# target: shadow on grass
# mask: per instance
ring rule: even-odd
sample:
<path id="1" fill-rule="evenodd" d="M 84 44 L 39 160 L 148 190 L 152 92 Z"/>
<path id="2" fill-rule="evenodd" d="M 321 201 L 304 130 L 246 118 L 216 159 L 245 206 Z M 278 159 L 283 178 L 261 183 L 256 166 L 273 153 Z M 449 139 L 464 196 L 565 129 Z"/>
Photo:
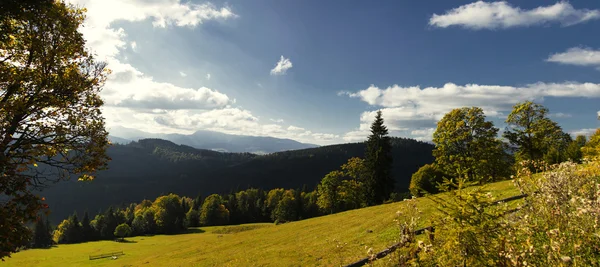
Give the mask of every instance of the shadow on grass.
<path id="1" fill-rule="evenodd" d="M 189 234 L 204 233 L 205 231 L 200 228 L 190 228 L 180 234 Z"/>
<path id="2" fill-rule="evenodd" d="M 131 240 L 123 239 L 121 240 L 115 240 L 116 242 L 121 243 L 138 243 L 137 241 Z"/>
<path id="3" fill-rule="evenodd" d="M 53 244 L 53 245 L 45 247 L 30 247 L 25 249 L 49 249 L 58 247 L 58 245 L 57 244 Z"/>

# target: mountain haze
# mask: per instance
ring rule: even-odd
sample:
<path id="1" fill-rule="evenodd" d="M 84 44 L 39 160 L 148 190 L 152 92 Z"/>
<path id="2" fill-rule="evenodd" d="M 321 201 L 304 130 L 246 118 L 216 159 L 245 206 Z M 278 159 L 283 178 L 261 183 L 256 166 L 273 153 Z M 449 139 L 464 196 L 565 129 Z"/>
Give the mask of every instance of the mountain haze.
<path id="1" fill-rule="evenodd" d="M 258 154 L 264 154 L 284 151 L 318 147 L 317 145 L 302 143 L 294 140 L 269 137 L 239 135 L 235 135 L 212 131 L 201 130 L 189 135 L 181 134 L 164 134 L 150 133 L 134 129 L 123 127 L 114 127 L 110 129 L 110 138 L 113 143 L 125 144 L 129 141 L 135 141 L 146 138 L 158 138 L 170 141 L 176 144 L 184 145 L 200 149 L 206 149 L 224 152 L 248 152 Z"/>

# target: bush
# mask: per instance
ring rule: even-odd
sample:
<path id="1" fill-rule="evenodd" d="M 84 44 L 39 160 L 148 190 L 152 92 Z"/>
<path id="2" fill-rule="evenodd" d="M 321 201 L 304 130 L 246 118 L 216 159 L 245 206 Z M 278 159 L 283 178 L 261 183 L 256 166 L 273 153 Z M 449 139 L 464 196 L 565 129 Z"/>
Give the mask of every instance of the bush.
<path id="1" fill-rule="evenodd" d="M 131 230 L 130 226 L 125 223 L 124 223 L 117 226 L 114 232 L 114 236 L 119 237 L 122 239 L 120 240 L 125 240 L 123 239 L 131 234 Z"/>
<path id="2" fill-rule="evenodd" d="M 435 193 L 439 192 L 438 184 L 442 182 L 444 175 L 435 164 L 428 164 L 423 166 L 416 172 L 412 176 L 410 184 L 409 189 L 412 195 L 418 197 L 422 196 L 427 193 Z"/>

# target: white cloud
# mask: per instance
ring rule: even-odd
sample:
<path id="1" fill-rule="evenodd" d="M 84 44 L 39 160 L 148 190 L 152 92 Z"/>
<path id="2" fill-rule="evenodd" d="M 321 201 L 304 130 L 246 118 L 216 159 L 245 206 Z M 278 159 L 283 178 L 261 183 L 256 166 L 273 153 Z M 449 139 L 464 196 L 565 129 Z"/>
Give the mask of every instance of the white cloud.
<path id="1" fill-rule="evenodd" d="M 296 132 L 305 132 L 306 130 L 306 129 L 299 127 L 294 126 L 290 126 L 286 129 L 289 131 Z"/>
<path id="2" fill-rule="evenodd" d="M 597 129 L 593 128 L 588 128 L 586 129 L 580 129 L 569 132 L 570 133 L 572 137 L 577 137 L 575 136 L 582 135 L 588 137 L 589 137 L 595 133 Z"/>
<path id="3" fill-rule="evenodd" d="M 436 128 L 425 128 L 423 129 L 412 130 L 411 133 L 411 134 L 416 140 L 429 142 L 430 141 L 433 139 L 433 133 L 435 132 Z"/>
<path id="4" fill-rule="evenodd" d="M 559 112 L 560 113 L 552 113 L 548 115 L 549 117 L 562 118 L 568 118 L 572 117 L 572 115 L 567 113 L 563 113 Z"/>
<path id="5" fill-rule="evenodd" d="M 169 83 L 157 82 L 151 77 L 139 71 L 129 64 L 125 64 L 113 59 L 109 65 L 113 72 L 106 83 L 102 95 L 107 106 L 118 106 L 145 109 L 197 109 L 220 108 L 224 107 L 229 104 L 235 103 L 235 99 L 231 99 L 226 95 L 210 88 L 202 87 L 196 89 L 180 87 Z"/>
<path id="6" fill-rule="evenodd" d="M 280 59 L 276 64 L 276 65 L 270 72 L 271 75 L 284 75 L 288 69 L 292 68 L 292 63 L 289 58 L 284 58 L 283 54 Z"/>
<path id="7" fill-rule="evenodd" d="M 447 11 L 443 15 L 433 14 L 429 21 L 429 25 L 442 28 L 446 28 L 450 26 L 457 26 L 472 29 L 493 29 L 530 26 L 557 23 L 563 26 L 569 26 L 593 20 L 600 19 L 600 10 L 576 9 L 568 2 L 562 1 L 550 6 L 542 6 L 528 10 L 524 10 L 518 7 L 515 7 L 504 1 L 496 2 L 489 2 L 480 1 L 464 5 Z"/>
<path id="8" fill-rule="evenodd" d="M 523 100 L 541 100 L 545 97 L 575 97 L 600 98 L 600 84 L 567 82 L 561 83 L 544 83 L 540 82 L 519 87 L 510 86 L 469 84 L 461 86 L 452 83 L 448 83 L 441 87 L 430 87 L 422 88 L 418 86 L 404 87 L 396 85 L 383 89 L 372 85 L 368 88 L 354 93 L 350 92 L 341 92 L 340 95 L 347 95 L 354 98 L 358 98 L 373 106 L 384 107 L 381 109 L 386 125 L 390 131 L 400 135 L 416 137 L 425 140 L 422 130 L 434 127 L 436 122 L 442 118 L 444 114 L 455 108 L 475 106 L 481 107 L 487 116 L 503 119 L 510 111 L 513 105 Z M 359 128 L 348 133 L 343 137 L 347 141 L 351 141 L 366 137 L 368 134 L 369 126 L 375 116 L 375 111 L 362 112 Z M 558 113 L 553 116 L 562 117 L 568 117 L 568 114 Z"/>
<path id="9" fill-rule="evenodd" d="M 575 47 L 567 50 L 566 52 L 553 54 L 549 56 L 549 58 L 545 61 L 551 62 L 570 65 L 586 66 L 590 66 L 597 67 L 600 71 L 600 50 L 595 50 L 588 48 Z"/>
<path id="10" fill-rule="evenodd" d="M 369 134 L 369 131 L 358 130 L 356 131 L 352 131 L 348 132 L 343 136 L 343 140 L 344 140 L 347 142 L 362 142 L 366 140 Z"/>
<path id="11" fill-rule="evenodd" d="M 137 52 L 137 43 L 134 41 L 133 40 L 130 44 L 131 49 L 135 52 Z"/>
<path id="12" fill-rule="evenodd" d="M 91 0 L 68 0 L 72 3 L 87 8 L 87 18 L 81 31 L 85 35 L 88 45 L 93 48 L 102 61 L 107 57 L 116 56 L 125 45 L 124 37 L 126 36 L 125 30 L 121 28 L 116 29 L 110 26 L 112 23 L 118 21 L 142 21 L 151 18 L 155 27 L 180 26 L 194 27 L 208 20 L 212 20 L 227 19 L 237 17 L 229 7 L 224 7 L 218 8 L 212 4 L 198 4 L 186 3 L 179 0 L 105 0 L 101 1 Z"/>
<path id="13" fill-rule="evenodd" d="M 287 138 L 309 143 L 324 144 L 328 144 L 338 141 L 340 137 L 339 135 L 324 133 L 314 133 L 303 128 L 294 126 L 290 126 L 286 128 L 278 124 L 268 123 L 261 123 L 260 119 L 253 115 L 250 111 L 239 108 L 235 108 L 229 107 L 220 109 L 206 110 L 153 110 L 153 112 L 141 113 L 126 112 L 130 109 L 114 107 L 108 107 L 109 116 L 114 116 L 120 121 L 117 123 L 111 123 L 111 125 L 123 125 L 124 121 L 128 127 L 150 132 L 174 133 L 179 133 L 188 134 L 200 129 L 208 130 L 240 135 L 263 136 L 269 136 L 281 138 Z"/>
<path id="14" fill-rule="evenodd" d="M 270 119 L 270 121 L 277 123 L 282 123 L 285 121 L 282 119 Z"/>
<path id="15" fill-rule="evenodd" d="M 372 85 L 368 88 L 355 93 L 345 92 L 348 96 L 359 98 L 368 104 L 386 107 L 411 107 L 415 110 L 427 106 L 427 111 L 435 113 L 441 110 L 445 110 L 459 106 L 478 106 L 493 111 L 499 111 L 494 107 L 511 105 L 520 100 L 541 98 L 546 96 L 561 97 L 600 97 L 600 84 L 568 82 L 560 83 L 547 83 L 539 82 L 519 87 L 511 86 L 467 84 L 462 86 L 451 83 L 447 83 L 440 87 L 429 87 L 423 88 L 419 86 L 403 87 L 396 85 L 383 89 Z"/>
<path id="16" fill-rule="evenodd" d="M 101 60 L 107 62 L 112 72 L 108 79 L 101 94 L 106 103 L 102 110 L 108 127 L 124 126 L 154 133 L 181 133 L 188 134 L 200 129 L 210 130 L 234 134 L 290 138 L 309 143 L 328 144 L 337 141 L 340 136 L 326 133 L 314 133 L 310 131 L 291 131 L 281 125 L 261 121 L 249 111 L 238 107 L 231 107 L 237 101 L 216 90 L 201 86 L 194 88 L 181 87 L 167 82 L 156 81 L 153 77 L 118 59 L 118 55 L 128 45 L 133 49 L 137 48 L 137 43 L 125 41 L 126 30 L 122 28 L 113 28 L 113 23 L 119 21 L 135 21 L 140 22 L 150 19 L 155 27 L 195 27 L 207 20 L 219 20 L 237 17 L 229 7 L 218 8 L 211 4 L 195 4 L 178 0 L 107 0 L 103 1 L 89 0 L 71 0 L 71 2 L 88 9 L 87 18 L 81 31 L 88 42 L 87 46 L 93 50 Z M 207 72 L 206 79 L 210 79 L 211 75 Z M 182 71 L 180 76 L 187 76 Z"/>
<path id="17" fill-rule="evenodd" d="M 181 71 L 179 73 L 181 77 L 186 77 L 187 75 L 187 74 Z"/>

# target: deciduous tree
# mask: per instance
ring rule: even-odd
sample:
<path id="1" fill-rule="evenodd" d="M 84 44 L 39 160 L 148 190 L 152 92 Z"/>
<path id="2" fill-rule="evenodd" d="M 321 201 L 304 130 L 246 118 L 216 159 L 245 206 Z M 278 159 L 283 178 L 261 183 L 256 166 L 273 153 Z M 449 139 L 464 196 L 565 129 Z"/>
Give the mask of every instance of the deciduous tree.
<path id="1" fill-rule="evenodd" d="M 529 101 L 516 104 L 506 120 L 507 126 L 504 136 L 516 150 L 516 157 L 518 161 L 525 160 L 542 160 L 552 148 L 557 149 L 556 153 L 565 149 L 568 144 L 571 140 L 568 138 L 568 134 L 564 133 L 559 125 L 547 117 L 549 110 L 542 105 Z"/>
<path id="2" fill-rule="evenodd" d="M 411 180 L 410 184 L 409 189 L 412 195 L 418 197 L 425 195 L 423 194 L 431 193 L 431 194 L 439 192 L 438 188 L 438 184 L 443 182 L 444 175 L 442 171 L 434 164 L 427 164 L 423 166 L 417 171 L 413 174 Z"/>
<path id="3" fill-rule="evenodd" d="M 85 47 L 85 41 L 78 29 L 84 21 L 84 11 L 59 1 L 22 1 L 9 0 L 0 2 L 0 77 L 0 198 L 0 251 L 0 258 L 7 256 L 31 234 L 24 223 L 34 220 L 43 205 L 41 199 L 32 193 L 33 189 L 44 187 L 51 182 L 78 174 L 82 180 L 90 180 L 94 172 L 105 167 L 108 159 L 105 153 L 108 143 L 100 108 L 103 102 L 99 94 L 107 73 L 104 63 L 97 63 Z"/>
<path id="4" fill-rule="evenodd" d="M 123 241 L 125 237 L 129 236 L 131 234 L 131 230 L 130 226 L 124 223 L 122 224 L 121 224 L 116 227 L 114 232 L 114 236 L 121 238 L 122 242 Z"/>
<path id="5" fill-rule="evenodd" d="M 596 130 L 596 131 L 590 138 L 590 139 L 586 145 L 582 148 L 582 153 L 584 157 L 589 159 L 600 156 L 600 128 Z"/>
<path id="6" fill-rule="evenodd" d="M 181 210 L 182 207 L 180 197 L 174 194 L 168 194 L 170 195 L 158 197 L 153 204 L 153 209 L 155 212 L 155 220 L 159 231 L 163 233 L 174 233 L 180 231 L 184 229 L 184 225 L 185 212 Z"/>
<path id="7" fill-rule="evenodd" d="M 321 210 L 327 213 L 331 214 L 339 211 L 340 208 L 339 195 L 338 191 L 343 177 L 343 172 L 335 170 L 329 173 L 323 178 L 317 188 L 318 195 L 317 204 Z"/>
<path id="8" fill-rule="evenodd" d="M 433 152 L 437 166 L 451 178 L 458 177 L 465 178 L 471 181 L 480 182 L 492 181 L 507 176 L 510 164 L 508 156 L 504 149 L 502 142 L 497 139 L 498 129 L 494 127 L 493 122 L 485 120 L 485 116 L 482 109 L 477 107 L 464 107 L 453 110 L 445 115 L 437 124 L 437 128 L 433 135 L 433 141 L 436 147 Z"/>
<path id="9" fill-rule="evenodd" d="M 206 226 L 219 225 L 226 225 L 229 221 L 229 212 L 223 204 L 223 200 L 221 196 L 217 194 L 214 194 L 209 196 L 205 199 L 201 209 L 200 220 L 201 224 Z"/>

